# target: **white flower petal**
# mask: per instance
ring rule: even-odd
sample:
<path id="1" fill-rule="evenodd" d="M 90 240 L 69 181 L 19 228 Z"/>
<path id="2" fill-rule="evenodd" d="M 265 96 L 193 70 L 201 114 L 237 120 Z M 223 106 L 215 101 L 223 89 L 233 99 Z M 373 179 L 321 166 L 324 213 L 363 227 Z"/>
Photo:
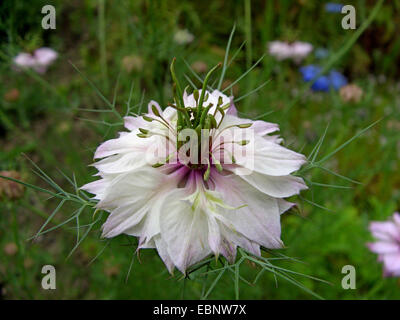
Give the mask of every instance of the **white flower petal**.
<path id="1" fill-rule="evenodd" d="M 148 123 L 141 117 L 126 116 L 125 118 L 124 116 L 124 125 L 128 130 L 132 131 L 136 130 L 140 128 L 146 128 Z"/>
<path id="2" fill-rule="evenodd" d="M 302 178 L 294 176 L 289 175 L 285 176 L 269 176 L 256 172 L 254 172 L 249 175 L 245 175 L 239 176 L 244 180 L 260 191 L 270 196 L 280 198 L 289 197 L 296 194 L 299 194 L 301 190 L 308 189 L 304 182 Z"/>
<path id="3" fill-rule="evenodd" d="M 170 200 L 165 203 L 164 211 L 160 218 L 161 236 L 168 246 L 168 253 L 177 268 L 184 273 L 189 266 L 201 260 L 212 252 L 208 244 L 208 226 L 206 216 L 198 210 L 193 211 L 189 202 L 183 200 L 187 195 L 184 191 L 178 190 L 171 194 Z"/>
<path id="4" fill-rule="evenodd" d="M 174 267 L 175 267 L 173 262 L 170 256 L 169 256 L 167 243 L 162 239 L 160 235 L 159 235 L 154 238 L 154 241 L 157 249 L 157 251 L 167 268 L 170 273 L 172 274 Z"/>
<path id="5" fill-rule="evenodd" d="M 285 176 L 299 169 L 307 161 L 304 155 L 297 153 L 275 143 L 268 141 L 265 139 L 256 137 L 254 147 L 254 171 L 267 175 L 274 176 Z M 239 165 L 242 164 L 238 162 Z"/>
<path id="6" fill-rule="evenodd" d="M 233 228 L 251 240 L 268 248 L 280 248 L 283 244 L 280 238 L 280 212 L 277 200 L 264 194 L 245 182 L 237 176 L 232 176 L 213 175 L 212 179 L 214 180 L 216 187 L 216 191 L 222 195 L 224 202 L 233 207 L 245 206 L 238 209 L 232 210 L 225 209 L 224 215 L 232 224 L 227 227 Z"/>
<path id="7" fill-rule="evenodd" d="M 146 159 L 142 152 L 135 151 L 133 152 L 111 156 L 103 159 L 95 163 L 94 166 L 103 174 L 116 174 L 128 172 L 137 169 L 146 165 Z"/>

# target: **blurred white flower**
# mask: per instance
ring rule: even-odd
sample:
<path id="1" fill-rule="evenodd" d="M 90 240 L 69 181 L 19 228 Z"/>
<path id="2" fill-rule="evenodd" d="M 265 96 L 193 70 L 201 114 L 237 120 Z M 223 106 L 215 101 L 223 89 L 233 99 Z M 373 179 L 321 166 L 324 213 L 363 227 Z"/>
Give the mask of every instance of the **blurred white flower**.
<path id="1" fill-rule="evenodd" d="M 182 45 L 184 45 L 190 43 L 194 40 L 194 35 L 190 33 L 187 29 L 179 29 L 174 35 L 174 41 L 179 44 Z"/>
<path id="2" fill-rule="evenodd" d="M 310 43 L 298 41 L 295 41 L 291 46 L 291 56 L 296 62 L 300 62 L 304 59 L 312 52 L 313 48 L 313 47 Z"/>
<path id="3" fill-rule="evenodd" d="M 269 54 L 273 56 L 278 60 L 283 60 L 288 58 L 291 57 L 291 50 L 290 46 L 287 42 L 277 41 L 273 41 L 268 44 Z"/>
<path id="4" fill-rule="evenodd" d="M 195 149 L 203 147 L 203 142 L 207 143 L 206 164 L 183 163 L 180 159 L 158 165 L 151 165 L 148 160 L 155 154 L 177 155 L 180 151 L 177 140 L 180 109 L 169 106 L 163 112 L 156 102 L 150 102 L 148 112 L 145 116 L 125 117 L 125 127 L 130 131 L 121 133 L 119 137 L 105 142 L 98 147 L 94 157 L 103 159 L 95 163 L 100 179 L 81 187 L 99 199 L 97 208 L 111 213 L 103 226 L 103 236 L 109 238 L 124 234 L 140 238 L 138 248 L 155 248 L 171 273 L 176 266 L 183 273 L 191 266 L 211 254 L 222 254 L 230 263 L 235 260 L 238 246 L 256 255 L 260 256 L 260 246 L 268 248 L 282 248 L 280 215 L 294 205 L 282 199 L 294 195 L 307 188 L 302 178 L 291 175 L 305 163 L 305 157 L 280 145 L 282 138 L 268 135 L 280 129 L 276 124 L 239 118 L 232 99 L 217 90 L 204 93 L 204 108 L 201 107 L 201 89 L 197 94 L 183 95 L 184 108 L 190 112 L 200 106 L 203 121 L 210 130 L 210 139 L 204 139 Z M 236 138 L 236 131 L 252 131 L 252 141 L 236 140 L 218 140 L 216 136 L 222 132 L 229 132 Z M 254 145 L 254 164 L 249 168 L 246 157 L 241 156 L 246 145 Z M 197 114 L 192 112 L 186 120 L 194 122 Z M 245 176 L 240 172 L 250 168 L 251 172 Z M 229 145 L 237 145 L 230 153 Z M 232 161 L 225 162 L 226 157 Z"/>
<path id="5" fill-rule="evenodd" d="M 35 50 L 33 54 L 23 52 L 18 54 L 14 59 L 14 63 L 17 67 L 22 69 L 29 68 L 33 69 L 39 73 L 45 73 L 47 69 L 56 59 L 58 57 L 58 53 L 54 50 L 50 48 L 43 47 Z"/>
<path id="6" fill-rule="evenodd" d="M 292 59 L 297 63 L 301 62 L 305 58 L 312 52 L 313 48 L 311 44 L 306 42 L 296 41 L 290 44 L 291 43 L 280 41 L 273 41 L 268 44 L 268 50 L 270 55 L 275 57 L 277 60 Z"/>

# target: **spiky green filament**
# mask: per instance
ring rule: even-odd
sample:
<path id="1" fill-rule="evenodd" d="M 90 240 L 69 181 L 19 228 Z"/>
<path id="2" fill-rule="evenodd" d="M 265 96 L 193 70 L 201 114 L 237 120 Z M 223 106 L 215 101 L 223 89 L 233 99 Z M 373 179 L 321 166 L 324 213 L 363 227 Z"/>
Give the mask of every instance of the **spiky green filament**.
<path id="1" fill-rule="evenodd" d="M 172 90 L 173 90 L 174 103 L 169 103 L 168 106 L 174 108 L 177 112 L 177 119 L 176 130 L 173 125 L 163 117 L 163 115 L 157 107 L 153 105 L 151 109 L 154 116 L 144 115 L 143 120 L 150 122 L 156 121 L 164 126 L 176 136 L 176 143 L 178 151 L 187 141 L 180 141 L 178 138 L 181 131 L 185 129 L 191 129 L 196 131 L 198 139 L 198 154 L 201 155 L 202 139 L 212 139 L 210 135 L 205 137 L 201 134 L 203 129 L 209 130 L 218 129 L 221 125 L 227 111 L 230 106 L 230 103 L 223 105 L 223 100 L 220 96 L 216 105 L 210 103 L 206 106 L 203 105 L 209 98 L 207 90 L 207 85 L 211 75 L 222 65 L 220 63 L 213 67 L 207 74 L 202 84 L 201 93 L 197 88 L 193 92 L 193 97 L 195 101 L 194 105 L 190 106 L 185 106 L 184 97 L 184 92 L 186 95 L 187 87 L 182 92 L 182 87 L 177 79 L 175 71 L 175 66 L 176 58 L 173 58 L 170 68 L 173 84 Z M 187 164 L 193 169 L 202 169 L 206 167 L 203 178 L 206 182 L 210 173 L 211 165 L 215 166 L 218 171 L 222 171 L 222 166 L 209 149 L 210 157 L 206 160 L 208 164 Z M 136 135 L 141 138 L 147 138 L 155 135 L 164 136 L 163 134 L 157 133 L 143 128 L 139 128 L 140 132 Z M 218 137 L 224 130 L 235 127 L 243 129 L 251 127 L 251 123 L 246 124 L 242 124 L 225 127 L 221 132 L 217 132 L 214 138 Z M 227 143 L 236 143 L 240 145 L 245 145 L 249 142 L 244 140 L 242 141 L 231 141 Z M 218 112 L 222 115 L 217 123 L 216 116 Z M 164 164 L 158 163 L 153 166 L 158 168 Z M 211 115 L 210 110 L 215 106 L 215 110 Z"/>

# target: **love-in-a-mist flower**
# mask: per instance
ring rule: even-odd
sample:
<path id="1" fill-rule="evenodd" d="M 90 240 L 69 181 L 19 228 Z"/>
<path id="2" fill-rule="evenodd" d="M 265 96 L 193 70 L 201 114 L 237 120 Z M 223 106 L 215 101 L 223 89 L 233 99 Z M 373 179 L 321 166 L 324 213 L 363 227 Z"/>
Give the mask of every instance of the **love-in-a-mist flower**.
<path id="1" fill-rule="evenodd" d="M 292 43 L 285 42 L 276 40 L 268 43 L 268 48 L 269 54 L 277 59 L 277 60 L 292 59 L 297 63 L 301 62 L 304 59 L 312 52 L 313 46 L 309 43 L 300 41 L 296 41 Z"/>
<path id="2" fill-rule="evenodd" d="M 54 50 L 46 47 L 42 47 L 34 51 L 33 54 L 23 52 L 18 54 L 14 59 L 14 64 L 19 68 L 23 69 L 30 68 L 34 70 L 39 73 L 45 73 L 47 69 L 58 57 L 58 53 Z"/>
<path id="3" fill-rule="evenodd" d="M 389 220 L 381 222 L 376 221 L 370 222 L 369 229 L 376 240 L 376 242 L 368 243 L 368 246 L 371 251 L 378 254 L 378 261 L 382 262 L 384 266 L 384 277 L 396 276 L 400 276 L 400 214 L 396 211 Z"/>
<path id="4" fill-rule="evenodd" d="M 96 208 L 111 212 L 102 228 L 104 237 L 110 238 L 123 234 L 139 237 L 138 249 L 155 247 L 170 272 L 176 267 L 182 272 L 211 254 L 222 255 L 231 263 L 235 260 L 237 247 L 241 247 L 255 255 L 260 255 L 260 246 L 267 248 L 282 248 L 280 215 L 294 205 L 283 200 L 307 188 L 302 178 L 292 175 L 307 161 L 303 155 L 281 146 L 282 139 L 275 135 L 270 135 L 278 130 L 278 124 L 239 118 L 232 98 L 216 90 L 206 90 L 208 80 L 215 67 L 207 74 L 201 90 L 195 90 L 190 96 L 180 86 L 174 74 L 174 61 L 170 67 L 174 82 L 174 102 L 162 110 L 157 102 L 151 101 L 146 115 L 125 118 L 125 126 L 128 131 L 120 133 L 120 137 L 105 142 L 98 147 L 94 157 L 101 160 L 95 163 L 100 179 L 81 187 L 94 195 L 98 202 Z"/>
<path id="5" fill-rule="evenodd" d="M 268 51 L 270 55 L 274 57 L 278 60 L 283 60 L 291 57 L 291 53 L 292 53 L 290 45 L 286 42 L 276 40 L 268 43 Z"/>
<path id="6" fill-rule="evenodd" d="M 296 62 L 300 62 L 304 59 L 312 52 L 313 48 L 313 46 L 309 43 L 300 41 L 296 41 L 291 45 L 292 51 L 292 57 Z"/>

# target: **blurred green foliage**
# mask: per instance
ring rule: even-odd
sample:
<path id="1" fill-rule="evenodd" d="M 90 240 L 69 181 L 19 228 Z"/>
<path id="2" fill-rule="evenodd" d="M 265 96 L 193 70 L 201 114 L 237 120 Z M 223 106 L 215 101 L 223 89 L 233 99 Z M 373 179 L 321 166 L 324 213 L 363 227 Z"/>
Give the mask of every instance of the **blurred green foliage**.
<path id="1" fill-rule="evenodd" d="M 227 72 L 225 87 L 237 78 L 266 51 L 266 43 L 275 39 L 308 41 L 316 48 L 326 48 L 334 55 L 356 31 L 342 29 L 340 23 L 342 15 L 324 12 L 325 1 L 300 0 L 296 1 L 164 1 L 146 0 L 113 2 L 102 0 L 45 1 L 37 0 L 26 2 L 5 0 L 0 3 L 0 171 L 18 170 L 25 181 L 45 187 L 44 183 L 32 172 L 32 167 L 20 153 L 25 153 L 61 185 L 71 189 L 58 169 L 70 176 L 75 173 L 78 185 L 91 181 L 94 170 L 88 166 L 97 145 L 123 129 L 111 112 L 87 112 L 106 109 L 104 102 L 69 62 L 73 63 L 111 101 L 115 94 L 117 110 L 123 113 L 133 84 L 132 104 L 138 113 L 153 99 L 165 104 L 171 100 L 171 81 L 168 69 L 172 58 L 177 56 L 177 72 L 183 83 L 188 76 L 198 86 L 198 80 L 185 65 L 200 61 L 209 68 L 223 60 L 227 41 L 233 25 L 237 26 L 230 57 L 246 42 Z M 309 279 L 298 278 L 304 285 L 327 299 L 399 299 L 399 279 L 382 279 L 382 266 L 364 244 L 371 240 L 367 227 L 369 221 L 385 219 L 400 207 L 399 143 L 400 133 L 400 40 L 396 32 L 400 23 L 400 0 L 385 1 L 376 18 L 351 48 L 334 66 L 363 89 L 364 95 L 360 102 L 344 103 L 337 92 L 313 93 L 303 85 L 296 63 L 285 61 L 279 63 L 268 55 L 232 89 L 236 97 L 241 97 L 268 80 L 262 89 L 238 102 L 237 106 L 241 114 L 280 124 L 285 144 L 308 155 L 329 126 L 317 160 L 329 153 L 360 130 L 377 120 L 381 121 L 325 163 L 325 170 L 312 169 L 306 176 L 309 183 L 351 187 L 346 189 L 315 185 L 299 199 L 299 209 L 282 216 L 282 236 L 287 248 L 281 252 L 305 263 L 283 262 L 278 265 L 329 281 L 329 285 Z M 126 282 L 134 251 L 131 238 L 121 236 L 107 244 L 99 236 L 99 230 L 93 230 L 72 256 L 66 260 L 76 238 L 73 223 L 33 241 L 25 241 L 34 234 L 58 204 L 33 190 L 26 190 L 22 198 L 10 200 L 4 197 L 0 198 L 0 298 L 69 299 L 164 299 L 199 298 L 203 283 L 170 278 L 156 252 L 143 249 L 139 262 L 135 256 L 129 278 Z M 274 299 L 311 298 L 307 293 L 280 279 L 276 285 L 273 275 L 265 273 L 254 286 L 240 285 L 240 297 L 246 299 Z M 30 52 L 41 46 L 52 47 L 60 53 L 59 58 L 44 76 L 31 71 L 17 72 L 12 65 L 12 58 L 21 51 Z M 57 291 L 41 290 L 41 266 L 52 263 L 57 269 Z M 57 11 L 57 30 L 41 29 L 41 9 L 44 4 L 53 4 Z M 225 274 L 209 298 L 234 299 L 234 288 L 229 274 Z M 342 290 L 342 266 L 355 265 L 357 272 L 357 290 Z M 357 8 L 357 27 L 366 20 L 376 1 L 346 1 Z M 176 43 L 174 36 L 178 29 L 186 29 L 195 36 L 193 42 L 185 45 Z M 249 263 L 241 269 L 241 275 L 252 282 L 259 270 Z M 61 222 L 73 214 L 68 205 L 57 213 L 55 221 Z M 312 53 L 303 64 L 319 62 Z M 93 220 L 88 212 L 81 226 Z M 331 174 L 328 169 L 347 178 Z M 95 262 L 88 263 L 101 252 Z"/>

